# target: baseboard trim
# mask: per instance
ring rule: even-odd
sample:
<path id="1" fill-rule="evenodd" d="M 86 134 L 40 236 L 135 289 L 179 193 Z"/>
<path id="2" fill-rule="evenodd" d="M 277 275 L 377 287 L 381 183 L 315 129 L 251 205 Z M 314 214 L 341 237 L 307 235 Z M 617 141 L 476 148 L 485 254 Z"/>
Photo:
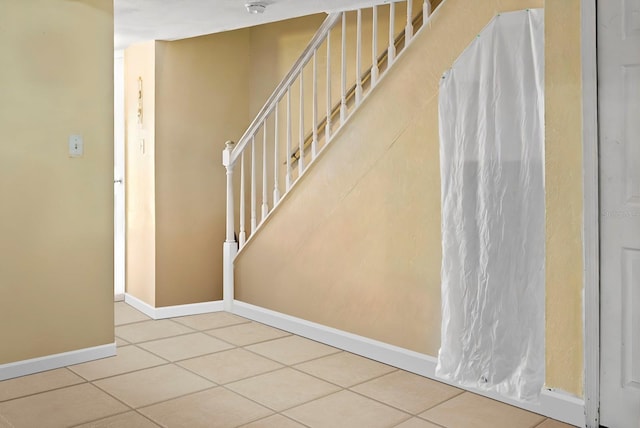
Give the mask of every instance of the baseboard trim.
<path id="1" fill-rule="evenodd" d="M 436 358 L 431 356 L 402 348 L 298 318 L 236 300 L 233 304 L 233 313 L 240 316 L 277 328 L 350 352 L 442 382 L 449 383 L 435 376 Z M 546 389 L 542 392 L 539 403 L 527 403 L 507 398 L 495 393 L 477 390 L 472 388 L 465 388 L 452 384 L 457 387 L 564 422 L 583 427 L 585 422 L 584 407 L 584 401 L 561 391 L 555 391 Z"/>
<path id="2" fill-rule="evenodd" d="M 114 295 L 114 300 L 115 302 L 124 301 L 125 297 L 124 293 L 118 293 Z"/>
<path id="3" fill-rule="evenodd" d="M 0 381 L 50 370 L 113 356 L 116 355 L 116 344 L 114 343 L 76 350 L 63 353 L 56 354 L 0 365 Z"/>
<path id="4" fill-rule="evenodd" d="M 214 301 L 163 307 L 156 308 L 141 300 L 125 292 L 124 301 L 131 306 L 140 311 L 154 320 L 161 319 L 215 312 L 219 312 L 224 310 L 223 300 Z"/>

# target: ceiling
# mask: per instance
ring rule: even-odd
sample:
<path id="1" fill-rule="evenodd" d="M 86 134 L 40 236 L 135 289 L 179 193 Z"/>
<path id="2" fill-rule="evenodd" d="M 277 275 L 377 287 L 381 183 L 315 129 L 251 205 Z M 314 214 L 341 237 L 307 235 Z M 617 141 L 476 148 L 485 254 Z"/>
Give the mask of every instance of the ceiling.
<path id="1" fill-rule="evenodd" d="M 390 0 L 265 0 L 268 5 L 264 14 L 249 14 L 245 8 L 246 0 L 114 0 L 115 18 L 115 49 L 120 50 L 134 43 L 149 40 L 174 40 L 246 27 L 322 12 L 330 12 L 352 9 L 378 3 L 386 3 Z"/>

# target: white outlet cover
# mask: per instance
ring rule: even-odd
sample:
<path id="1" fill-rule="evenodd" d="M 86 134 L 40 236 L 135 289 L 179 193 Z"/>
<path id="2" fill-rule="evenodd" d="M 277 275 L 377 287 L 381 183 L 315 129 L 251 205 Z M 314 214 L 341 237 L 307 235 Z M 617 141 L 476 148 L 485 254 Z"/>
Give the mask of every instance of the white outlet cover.
<path id="1" fill-rule="evenodd" d="M 68 141 L 68 148 L 70 157 L 79 157 L 83 156 L 83 139 L 81 135 L 70 135 Z"/>

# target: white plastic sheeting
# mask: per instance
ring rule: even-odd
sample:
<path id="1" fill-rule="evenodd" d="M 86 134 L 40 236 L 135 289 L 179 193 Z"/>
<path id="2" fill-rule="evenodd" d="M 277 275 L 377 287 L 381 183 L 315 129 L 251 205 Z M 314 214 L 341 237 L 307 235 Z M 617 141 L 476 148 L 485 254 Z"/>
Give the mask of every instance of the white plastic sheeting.
<path id="1" fill-rule="evenodd" d="M 442 339 L 436 374 L 442 378 L 470 387 L 494 391 L 509 397 L 526 401 L 536 401 L 544 382 L 545 197 L 544 192 L 544 98 L 543 13 L 541 9 L 506 13 L 496 16 L 458 59 L 441 81 L 439 99 L 440 145 L 442 189 Z"/>

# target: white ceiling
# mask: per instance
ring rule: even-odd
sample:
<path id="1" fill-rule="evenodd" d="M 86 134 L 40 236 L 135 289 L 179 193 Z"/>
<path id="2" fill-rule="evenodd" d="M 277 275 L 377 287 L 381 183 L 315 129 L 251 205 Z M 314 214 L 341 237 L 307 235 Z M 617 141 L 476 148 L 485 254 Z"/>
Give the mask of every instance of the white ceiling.
<path id="1" fill-rule="evenodd" d="M 150 40 L 174 40 L 246 27 L 322 12 L 329 12 L 352 9 L 378 3 L 388 3 L 383 0 L 267 0 L 268 5 L 264 14 L 249 14 L 244 7 L 246 0 L 115 0 L 115 49 L 120 50 L 133 43 Z"/>

